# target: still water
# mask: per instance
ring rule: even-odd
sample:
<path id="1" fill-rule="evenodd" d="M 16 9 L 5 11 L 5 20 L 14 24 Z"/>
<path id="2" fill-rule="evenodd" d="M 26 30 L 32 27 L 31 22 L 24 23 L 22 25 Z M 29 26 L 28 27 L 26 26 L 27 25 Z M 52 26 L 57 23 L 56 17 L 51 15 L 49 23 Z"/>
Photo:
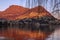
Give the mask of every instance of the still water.
<path id="1" fill-rule="evenodd" d="M 55 30 L 49 37 L 50 38 L 45 39 L 48 40 L 60 40 L 60 26 L 56 29 Z"/>

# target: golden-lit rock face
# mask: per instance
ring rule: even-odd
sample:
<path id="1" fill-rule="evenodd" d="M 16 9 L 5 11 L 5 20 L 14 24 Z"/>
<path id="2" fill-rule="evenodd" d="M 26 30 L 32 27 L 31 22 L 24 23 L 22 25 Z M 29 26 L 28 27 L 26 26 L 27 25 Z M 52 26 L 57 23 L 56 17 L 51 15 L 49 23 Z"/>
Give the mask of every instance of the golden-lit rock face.
<path id="1" fill-rule="evenodd" d="M 11 6 L 4 11 L 0 13 L 0 18 L 3 18 L 9 20 L 18 20 L 16 19 L 20 20 L 18 19 L 30 18 L 38 16 L 40 17 L 44 16 L 48 16 L 46 15 L 50 16 L 51 14 L 44 9 L 44 8 L 40 6 L 30 9 L 19 6 L 15 5 L 13 5 Z M 40 8 L 40 9 L 39 10 L 39 8 Z"/>
<path id="2" fill-rule="evenodd" d="M 4 11 L 0 13 L 0 18 L 3 18 L 9 20 L 20 20 L 26 18 L 31 18 L 38 17 L 51 16 L 51 14 L 42 7 L 40 6 L 30 9 L 19 6 L 15 5 L 10 6 L 8 9 L 7 9 Z M 25 36 L 27 38 L 33 38 L 37 40 L 42 40 L 46 38 L 50 33 L 46 34 L 45 32 L 41 32 L 33 31 L 35 32 L 21 30 L 19 29 L 10 29 L 2 31 L 5 33 L 0 33 L 1 36 L 9 37 L 14 38 L 17 40 L 24 40 Z"/>
<path id="3" fill-rule="evenodd" d="M 17 16 L 19 16 L 23 14 L 30 9 L 22 7 L 21 6 L 13 5 L 11 6 L 4 11 L 0 13 L 0 18 L 2 18 L 10 20 L 15 20 Z"/>
<path id="4" fill-rule="evenodd" d="M 47 13 L 42 12 L 44 13 L 42 13 L 32 12 L 27 14 L 26 14 L 16 17 L 16 20 L 27 18 L 31 18 L 38 17 L 49 16 L 51 16 Z"/>
<path id="5" fill-rule="evenodd" d="M 42 7 L 40 6 L 36 7 L 31 9 L 26 13 L 20 16 L 16 17 L 17 20 L 21 19 L 28 18 L 40 17 L 47 16 L 51 16 L 51 14 Z M 43 10 L 41 12 L 38 10 Z M 40 9 L 38 9 L 39 7 Z M 41 7 L 42 8 L 40 8 L 40 7 Z"/>

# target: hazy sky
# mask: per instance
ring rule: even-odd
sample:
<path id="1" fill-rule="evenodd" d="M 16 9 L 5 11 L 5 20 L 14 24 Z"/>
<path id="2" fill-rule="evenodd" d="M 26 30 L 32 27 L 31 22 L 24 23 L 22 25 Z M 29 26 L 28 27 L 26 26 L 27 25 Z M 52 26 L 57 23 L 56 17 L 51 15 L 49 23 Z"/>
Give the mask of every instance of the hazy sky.
<path id="1" fill-rule="evenodd" d="M 26 0 L 0 0 L 0 11 L 2 11 L 9 7 L 11 5 L 17 5 L 24 6 L 25 8 L 26 4 Z M 52 5 L 51 7 L 51 0 L 48 0 L 47 4 L 46 4 L 45 0 L 43 0 L 43 6 L 49 11 L 51 12 L 53 7 Z M 34 5 L 35 7 L 37 5 L 37 0 L 35 0 L 36 2 Z M 31 2 L 33 1 L 31 0 L 30 0 Z M 44 5 L 45 3 L 46 5 Z M 53 4 L 53 3 L 52 2 L 52 4 Z M 41 0 L 41 1 L 42 1 L 42 0 Z"/>
<path id="2" fill-rule="evenodd" d="M 0 9 L 1 11 L 7 8 L 11 5 L 22 5 L 23 6 L 25 2 L 24 0 L 0 0 Z"/>
<path id="3" fill-rule="evenodd" d="M 26 4 L 26 0 L 0 0 L 0 11 L 2 11 L 9 7 L 11 5 L 17 5 L 24 6 L 25 8 Z M 34 4 L 37 5 L 37 4 L 38 3 Z M 32 2 L 32 1 L 31 0 L 31 2 Z M 48 4 L 49 4 L 49 3 L 48 2 Z M 48 9 L 49 9 L 49 8 L 48 7 Z"/>

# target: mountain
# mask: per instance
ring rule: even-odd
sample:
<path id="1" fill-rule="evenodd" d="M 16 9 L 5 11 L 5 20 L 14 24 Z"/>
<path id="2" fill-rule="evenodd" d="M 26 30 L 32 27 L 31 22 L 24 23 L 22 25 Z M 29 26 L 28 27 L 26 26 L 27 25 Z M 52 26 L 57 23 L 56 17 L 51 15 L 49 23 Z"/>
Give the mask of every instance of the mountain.
<path id="1" fill-rule="evenodd" d="M 38 17 L 51 16 L 52 16 L 44 7 L 40 6 L 35 7 L 30 9 L 29 8 L 25 8 L 17 5 L 12 5 L 9 7 L 4 11 L 0 13 L 0 18 L 3 18 L 9 20 L 20 20 L 26 18 L 34 18 L 38 16 Z"/>
<path id="2" fill-rule="evenodd" d="M 1 14 L 0 17 L 0 18 L 4 18 L 10 20 L 15 20 L 16 17 L 21 15 L 25 13 L 25 12 L 29 10 L 28 8 L 25 8 L 21 6 L 15 5 L 11 5 L 11 6 L 6 9 L 6 10 L 1 13 L 0 14 Z"/>
<path id="3" fill-rule="evenodd" d="M 27 18 L 34 18 L 38 16 L 39 17 L 49 16 L 53 17 L 45 8 L 41 6 L 37 6 L 37 7 L 32 8 L 29 10 L 23 15 L 16 17 L 17 20 Z"/>
<path id="4" fill-rule="evenodd" d="M 16 13 L 20 13 L 21 14 L 27 11 L 28 9 L 29 8 L 25 8 L 21 6 L 15 5 L 11 5 L 11 6 L 4 11 L 4 12 L 9 13 L 14 13 L 14 14 Z"/>
<path id="5" fill-rule="evenodd" d="M 38 13 L 43 14 L 50 16 L 52 15 L 42 6 L 38 6 L 33 8 L 30 10 Z"/>

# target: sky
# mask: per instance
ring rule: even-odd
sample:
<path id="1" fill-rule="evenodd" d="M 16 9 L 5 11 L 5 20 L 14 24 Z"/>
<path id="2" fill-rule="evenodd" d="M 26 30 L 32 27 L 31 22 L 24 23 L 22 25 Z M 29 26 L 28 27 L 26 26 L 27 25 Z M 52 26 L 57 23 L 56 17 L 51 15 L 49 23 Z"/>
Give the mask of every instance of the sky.
<path id="1" fill-rule="evenodd" d="M 0 11 L 2 11 L 9 7 L 11 5 L 20 5 L 24 6 L 25 4 L 24 5 L 25 1 L 23 0 L 0 0 Z"/>
<path id="2" fill-rule="evenodd" d="M 10 6 L 13 5 L 17 5 L 25 7 L 27 7 L 26 4 L 26 0 L 0 0 L 0 11 L 4 11 L 6 9 Z M 43 1 L 42 6 L 44 6 L 46 10 L 49 10 L 47 11 L 52 12 L 53 4 L 52 6 L 50 5 L 54 3 L 51 3 L 51 0 L 46 0 L 48 1 L 47 4 L 46 4 L 45 0 L 40 0 Z M 33 5 L 33 7 L 37 6 L 38 4 L 37 5 L 37 0 L 35 0 L 35 2 L 36 3 L 32 4 L 32 0 L 30 0 L 30 5 Z M 32 6 L 29 7 L 31 8 Z M 54 1 L 55 0 L 53 0 L 53 1 Z M 57 1 L 58 1 L 59 0 L 57 0 Z M 47 5 L 44 5 L 45 4 Z"/>
<path id="3" fill-rule="evenodd" d="M 18 5 L 26 7 L 26 0 L 0 0 L 0 11 L 2 11 L 9 7 L 11 5 Z M 49 0 L 47 6 L 49 7 Z M 33 6 L 33 7 L 37 5 L 37 3 Z M 48 8 L 47 8 L 48 10 L 50 9 Z M 32 1 L 31 0 L 31 2 L 32 2 Z M 45 8 L 46 8 L 46 7 L 45 6 Z"/>

